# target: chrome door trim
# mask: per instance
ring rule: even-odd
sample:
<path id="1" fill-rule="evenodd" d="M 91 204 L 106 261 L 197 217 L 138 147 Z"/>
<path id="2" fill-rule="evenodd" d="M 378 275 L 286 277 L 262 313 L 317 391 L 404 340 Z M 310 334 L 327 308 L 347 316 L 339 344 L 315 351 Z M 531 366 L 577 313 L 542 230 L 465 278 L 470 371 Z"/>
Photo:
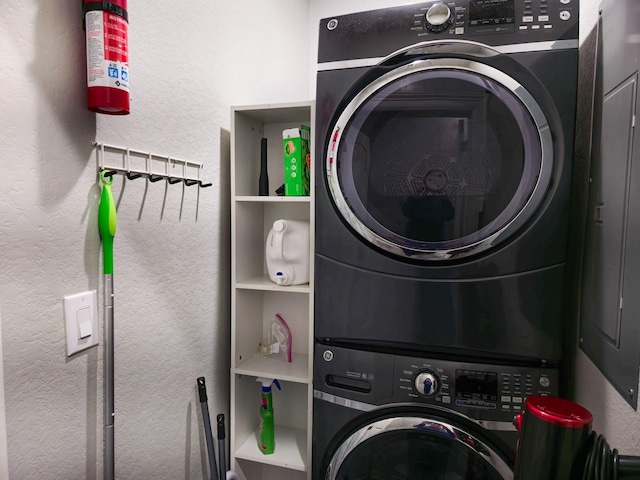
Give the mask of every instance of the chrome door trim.
<path id="1" fill-rule="evenodd" d="M 428 422 L 430 427 L 436 426 L 449 432 L 452 436 L 448 438 L 473 451 L 474 454 L 482 458 L 505 480 L 513 480 L 513 471 L 496 451 L 490 446 L 454 425 L 449 423 L 421 416 L 401 416 L 382 419 L 369 423 L 352 434 L 343 441 L 334 454 L 325 473 L 325 480 L 335 480 L 338 472 L 347 457 L 361 444 L 372 438 L 385 433 L 396 431 L 420 431 L 424 426 L 424 422 Z"/>
<path id="2" fill-rule="evenodd" d="M 376 65 L 380 63 L 385 57 L 373 57 L 369 58 L 337 61 L 317 63 L 317 72 L 323 71 L 340 70 L 362 67 L 371 67 Z"/>
<path id="3" fill-rule="evenodd" d="M 350 409 L 364 412 L 368 412 L 381 407 L 374 405 L 349 399 L 331 394 L 314 389 L 313 394 L 315 398 L 322 400 L 326 402 L 338 405 L 343 406 Z"/>
<path id="4" fill-rule="evenodd" d="M 487 47 L 499 53 L 504 54 L 543 51 L 559 50 L 570 49 L 577 49 L 579 45 L 578 39 L 574 40 L 563 40 L 544 42 L 535 42 L 497 46 Z M 361 67 L 370 67 L 380 64 L 386 57 L 368 57 L 368 58 L 344 60 L 340 61 L 322 62 L 317 64 L 317 71 L 325 71 L 347 69 Z M 442 45 L 449 44 L 477 43 L 479 45 L 485 45 L 475 42 L 470 42 L 462 40 L 447 40 L 441 41 L 424 42 L 424 44 L 438 44 Z"/>
<path id="5" fill-rule="evenodd" d="M 484 251 L 508 237 L 518 229 L 539 206 L 550 184 L 553 167 L 553 141 L 546 117 L 533 96 L 516 80 L 504 72 L 481 62 L 459 58 L 437 58 L 416 60 L 401 66 L 379 77 L 362 89 L 343 110 L 333 128 L 324 161 L 329 189 L 335 204 L 343 217 L 357 233 L 373 245 L 399 256 L 414 259 L 439 261 L 467 257 Z M 418 72 L 444 69 L 465 71 L 479 76 L 489 78 L 511 91 L 531 115 L 535 127 L 538 131 L 541 151 L 541 163 L 538 179 L 528 200 L 511 221 L 492 234 L 478 241 L 455 248 L 435 250 L 418 249 L 400 246 L 378 235 L 367 227 L 350 208 L 339 186 L 337 154 L 344 129 L 358 108 L 380 89 L 396 80 Z M 485 55 L 490 55 L 492 50 L 483 45 L 470 42 L 459 42 L 461 48 L 481 48 Z M 400 54 L 415 49 L 422 51 L 439 47 L 434 43 L 411 46 L 402 50 Z"/>
<path id="6" fill-rule="evenodd" d="M 399 406 L 399 404 L 379 405 L 375 405 L 357 401 L 324 392 L 314 389 L 313 394 L 314 398 L 330 403 L 348 408 L 354 410 L 365 412 L 369 412 L 381 408 Z M 429 407 L 443 410 L 449 413 L 454 413 L 481 426 L 487 430 L 494 431 L 511 431 L 516 432 L 517 430 L 513 422 L 499 421 L 477 420 L 461 413 L 438 405 L 428 405 Z"/>

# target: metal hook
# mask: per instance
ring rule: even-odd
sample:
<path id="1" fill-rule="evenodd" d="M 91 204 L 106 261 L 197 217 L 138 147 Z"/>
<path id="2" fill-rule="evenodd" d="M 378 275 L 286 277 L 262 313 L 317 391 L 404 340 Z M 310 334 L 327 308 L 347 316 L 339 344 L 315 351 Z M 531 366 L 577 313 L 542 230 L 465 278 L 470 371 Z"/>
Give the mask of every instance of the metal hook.
<path id="1" fill-rule="evenodd" d="M 203 188 L 211 187 L 214 184 L 210 183 L 206 183 L 206 184 L 201 181 L 200 182 L 200 187 Z"/>
<path id="2" fill-rule="evenodd" d="M 129 180 L 133 180 L 141 177 L 142 175 L 143 174 L 137 173 L 132 173 L 129 171 L 127 171 L 126 176 Z"/>
<path id="3" fill-rule="evenodd" d="M 110 185 L 114 182 L 113 181 L 112 175 L 108 175 L 106 174 L 111 173 L 113 174 L 115 172 L 109 172 L 103 169 L 100 173 L 100 177 L 103 184 L 106 185 Z"/>
<path id="4" fill-rule="evenodd" d="M 161 175 L 157 175 L 151 174 L 148 176 L 148 180 L 153 183 L 154 183 L 163 179 L 165 177 Z"/>
<path id="5" fill-rule="evenodd" d="M 113 176 L 117 174 L 118 173 L 117 171 L 109 170 L 108 171 L 104 171 L 104 177 L 106 177 L 108 178 Z"/>
<path id="6" fill-rule="evenodd" d="M 200 182 L 199 181 L 194 179 L 185 179 L 184 182 L 186 185 L 187 186 L 191 186 L 196 184 Z"/>
<path id="7" fill-rule="evenodd" d="M 180 182 L 183 180 L 180 178 L 176 178 L 168 177 L 168 179 L 167 179 L 169 184 L 175 184 Z"/>

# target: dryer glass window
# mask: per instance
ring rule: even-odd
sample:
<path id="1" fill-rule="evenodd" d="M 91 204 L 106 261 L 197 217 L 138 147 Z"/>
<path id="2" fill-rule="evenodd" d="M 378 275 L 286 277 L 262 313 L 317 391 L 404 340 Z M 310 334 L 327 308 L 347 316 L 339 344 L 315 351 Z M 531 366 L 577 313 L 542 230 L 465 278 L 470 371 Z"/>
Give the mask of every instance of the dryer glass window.
<path id="1" fill-rule="evenodd" d="M 443 69 L 422 71 L 402 77 L 382 87 L 361 104 L 345 127 L 337 155 L 340 188 L 350 209 L 375 234 L 402 247 L 432 250 L 459 248 L 479 242 L 508 225 L 523 208 L 534 190 L 541 166 L 541 151 L 538 131 L 527 109 L 512 92 L 496 81 L 473 72 Z"/>
<path id="2" fill-rule="evenodd" d="M 360 444 L 347 456 L 337 472 L 336 480 L 423 480 L 427 478 L 431 480 L 504 480 L 502 476 L 483 458 L 473 448 L 477 448 L 472 437 L 458 438 L 462 433 L 447 430 L 438 422 L 433 423 L 426 420 L 414 430 L 406 431 L 396 431 L 378 435 Z"/>

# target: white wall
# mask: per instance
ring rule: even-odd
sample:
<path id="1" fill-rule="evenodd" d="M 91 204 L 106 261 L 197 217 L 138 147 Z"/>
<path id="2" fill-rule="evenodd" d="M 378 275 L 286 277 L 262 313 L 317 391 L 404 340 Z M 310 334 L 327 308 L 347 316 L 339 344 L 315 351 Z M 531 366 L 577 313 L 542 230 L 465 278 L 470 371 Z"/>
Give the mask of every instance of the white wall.
<path id="1" fill-rule="evenodd" d="M 206 456 L 195 384 L 197 376 L 206 376 L 211 415 L 228 411 L 229 327 L 229 223 L 229 105 L 308 100 L 308 4 L 297 0 L 198 2 L 185 9 L 166 0 L 130 3 L 132 114 L 127 117 L 96 116 L 85 108 L 84 40 L 78 1 L 45 0 L 34 2 L 12 2 L 0 11 L 0 38 L 3 49 L 0 65 L 0 152 L 2 156 L 0 195 L 0 295 L 10 479 L 102 479 L 102 346 L 66 359 L 62 296 L 94 288 L 102 294 L 100 247 L 97 225 L 98 188 L 92 139 L 205 163 L 205 179 L 215 184 L 209 189 L 130 181 L 117 177 L 113 186 L 118 208 L 118 229 L 115 242 L 116 470 L 117 479 L 204 479 Z"/>
<path id="2" fill-rule="evenodd" d="M 640 455 L 640 414 L 629 407 L 583 352 L 579 350 L 576 354 L 576 378 L 575 383 L 576 401 L 588 408 L 594 415 L 594 429 L 606 436 L 612 448 L 618 448 L 621 453 Z M 378 8 L 420 2 L 383 0 L 352 0 L 348 2 L 337 0 L 310 0 L 310 30 L 312 34 L 310 46 L 310 55 L 313 60 L 311 67 L 310 90 L 315 93 L 315 79 L 317 56 L 318 24 L 321 18 Z M 593 30 L 597 22 L 600 0 L 580 0 L 581 13 L 580 30 L 581 46 L 588 39 L 593 40 Z M 581 83 L 588 84 L 593 74 L 591 69 L 593 51 L 586 49 L 581 51 Z M 581 141 L 588 141 L 588 119 L 581 116 L 578 120 L 578 127 L 586 136 L 581 137 Z M 583 96 L 580 100 L 581 106 L 588 110 L 590 102 L 590 92 L 586 86 L 581 92 Z M 589 145 L 581 145 L 578 150 L 584 150 Z"/>

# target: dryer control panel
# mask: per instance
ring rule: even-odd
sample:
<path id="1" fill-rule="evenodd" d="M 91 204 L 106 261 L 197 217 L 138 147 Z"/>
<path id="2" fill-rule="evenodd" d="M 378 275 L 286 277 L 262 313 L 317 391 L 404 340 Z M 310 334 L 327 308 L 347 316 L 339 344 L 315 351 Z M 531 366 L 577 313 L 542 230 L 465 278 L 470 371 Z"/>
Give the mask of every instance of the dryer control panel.
<path id="1" fill-rule="evenodd" d="M 527 36 L 534 36 L 542 38 L 554 36 L 576 22 L 578 14 L 578 0 L 458 0 L 454 2 L 448 2 L 428 4 L 420 7 L 421 12 L 414 14 L 414 30 L 418 32 L 444 33 L 455 36 L 467 34 L 472 35 L 486 35 L 516 33 Z"/>
<path id="2" fill-rule="evenodd" d="M 560 46 L 551 46 L 545 42 L 568 41 L 561 48 L 576 48 L 579 34 L 579 0 L 438 0 L 327 18 L 320 20 L 318 63 L 358 59 L 384 57 L 405 47 L 423 42 L 450 40 L 464 40 L 477 42 L 492 46 L 512 46 L 507 51 L 527 51 L 548 50 Z"/>
<path id="3" fill-rule="evenodd" d="M 451 409 L 478 420 L 511 422 L 516 414 L 522 410 L 525 399 L 531 395 L 559 395 L 559 377 L 557 369 L 501 365 L 433 359 L 349 349 L 340 347 L 317 345 L 314 378 L 314 386 L 317 391 L 362 404 L 363 408 L 400 403 L 425 403 Z"/>

